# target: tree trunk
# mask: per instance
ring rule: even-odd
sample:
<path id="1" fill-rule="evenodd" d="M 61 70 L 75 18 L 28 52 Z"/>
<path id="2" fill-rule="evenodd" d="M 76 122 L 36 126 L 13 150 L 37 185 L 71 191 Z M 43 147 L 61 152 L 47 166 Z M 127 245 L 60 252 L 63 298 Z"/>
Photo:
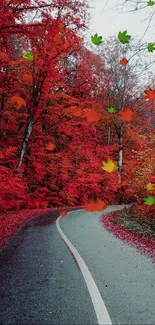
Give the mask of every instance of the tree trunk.
<path id="1" fill-rule="evenodd" d="M 26 128 L 25 135 L 22 145 L 20 153 L 20 157 L 18 167 L 16 168 L 20 169 L 23 161 L 23 159 L 27 145 L 29 137 L 30 137 L 32 130 L 32 129 L 34 122 L 32 119 L 31 121 L 29 121 Z"/>
<path id="2" fill-rule="evenodd" d="M 111 129 L 109 125 L 108 134 L 108 145 L 110 145 L 110 141 L 111 133 Z"/>
<path id="3" fill-rule="evenodd" d="M 120 126 L 119 139 L 119 154 L 118 165 L 119 167 L 118 172 L 119 170 L 118 175 L 118 181 L 120 185 L 122 181 L 122 173 L 123 157 L 123 136 L 122 129 Z"/>

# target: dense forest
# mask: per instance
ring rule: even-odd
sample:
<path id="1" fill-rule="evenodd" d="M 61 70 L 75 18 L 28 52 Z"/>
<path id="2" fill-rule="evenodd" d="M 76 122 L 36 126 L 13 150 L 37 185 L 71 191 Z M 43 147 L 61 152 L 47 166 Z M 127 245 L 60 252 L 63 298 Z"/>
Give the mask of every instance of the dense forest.
<path id="1" fill-rule="evenodd" d="M 155 113 L 153 81 L 142 90 L 136 68 L 140 61 L 132 63 L 128 58 L 131 44 L 121 44 L 117 38 L 111 37 L 110 41 L 100 45 L 96 52 L 89 49 L 85 46 L 83 34 L 88 28 L 90 18 L 88 12 L 90 1 L 54 0 L 49 5 L 46 1 L 16 0 L 1 0 L 0 23 L 0 169 L 0 212 L 9 211 L 20 211 L 21 209 L 48 208 L 85 205 L 88 211 L 102 210 L 110 204 L 133 203 L 133 214 L 142 223 L 147 223 L 155 228 L 155 152 L 154 148 L 155 138 Z"/>

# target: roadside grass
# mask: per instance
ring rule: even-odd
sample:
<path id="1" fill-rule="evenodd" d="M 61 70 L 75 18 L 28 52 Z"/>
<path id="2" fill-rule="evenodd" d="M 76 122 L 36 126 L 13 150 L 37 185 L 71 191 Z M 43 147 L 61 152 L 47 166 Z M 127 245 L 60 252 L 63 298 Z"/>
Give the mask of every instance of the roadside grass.
<path id="1" fill-rule="evenodd" d="M 139 223 L 134 218 L 132 215 L 132 212 L 133 211 L 124 209 L 125 210 L 117 212 L 115 213 L 116 217 L 112 222 L 121 226 L 126 229 L 133 231 L 135 231 L 141 235 L 142 235 L 155 239 L 155 231 L 151 229 L 153 228 L 151 226 L 144 224 L 143 225 Z"/>

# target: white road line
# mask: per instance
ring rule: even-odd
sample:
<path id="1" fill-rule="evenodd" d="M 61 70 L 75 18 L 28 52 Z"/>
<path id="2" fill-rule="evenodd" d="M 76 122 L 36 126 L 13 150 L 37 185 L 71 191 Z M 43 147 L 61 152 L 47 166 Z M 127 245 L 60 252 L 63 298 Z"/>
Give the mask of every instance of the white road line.
<path id="1" fill-rule="evenodd" d="M 61 229 L 59 223 L 61 216 L 57 218 L 56 222 L 56 226 L 61 236 L 71 251 L 75 258 L 80 268 L 87 286 L 90 295 L 95 311 L 98 321 L 98 325 L 112 325 L 112 323 L 109 315 L 103 300 L 95 282 L 88 268 L 80 255 L 76 249 L 71 243 Z M 72 211 L 75 212 L 77 211 Z"/>

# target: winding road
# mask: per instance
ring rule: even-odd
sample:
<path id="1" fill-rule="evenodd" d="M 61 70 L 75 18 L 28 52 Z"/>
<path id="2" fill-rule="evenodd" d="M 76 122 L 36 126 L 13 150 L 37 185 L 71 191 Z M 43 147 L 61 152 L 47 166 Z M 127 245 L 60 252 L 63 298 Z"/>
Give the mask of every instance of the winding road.
<path id="1" fill-rule="evenodd" d="M 155 324 L 155 268 L 150 259 L 142 255 L 134 248 L 121 241 L 102 227 L 99 221 L 100 217 L 105 214 L 122 208 L 121 206 L 110 206 L 102 212 L 90 213 L 82 209 L 68 212 L 67 216 L 59 218 L 60 211 L 52 211 L 38 217 L 27 223 L 7 244 L 5 248 L 0 250 L 0 325 L 50 325 L 54 324 L 61 325 L 98 325 L 126 325 Z"/>

